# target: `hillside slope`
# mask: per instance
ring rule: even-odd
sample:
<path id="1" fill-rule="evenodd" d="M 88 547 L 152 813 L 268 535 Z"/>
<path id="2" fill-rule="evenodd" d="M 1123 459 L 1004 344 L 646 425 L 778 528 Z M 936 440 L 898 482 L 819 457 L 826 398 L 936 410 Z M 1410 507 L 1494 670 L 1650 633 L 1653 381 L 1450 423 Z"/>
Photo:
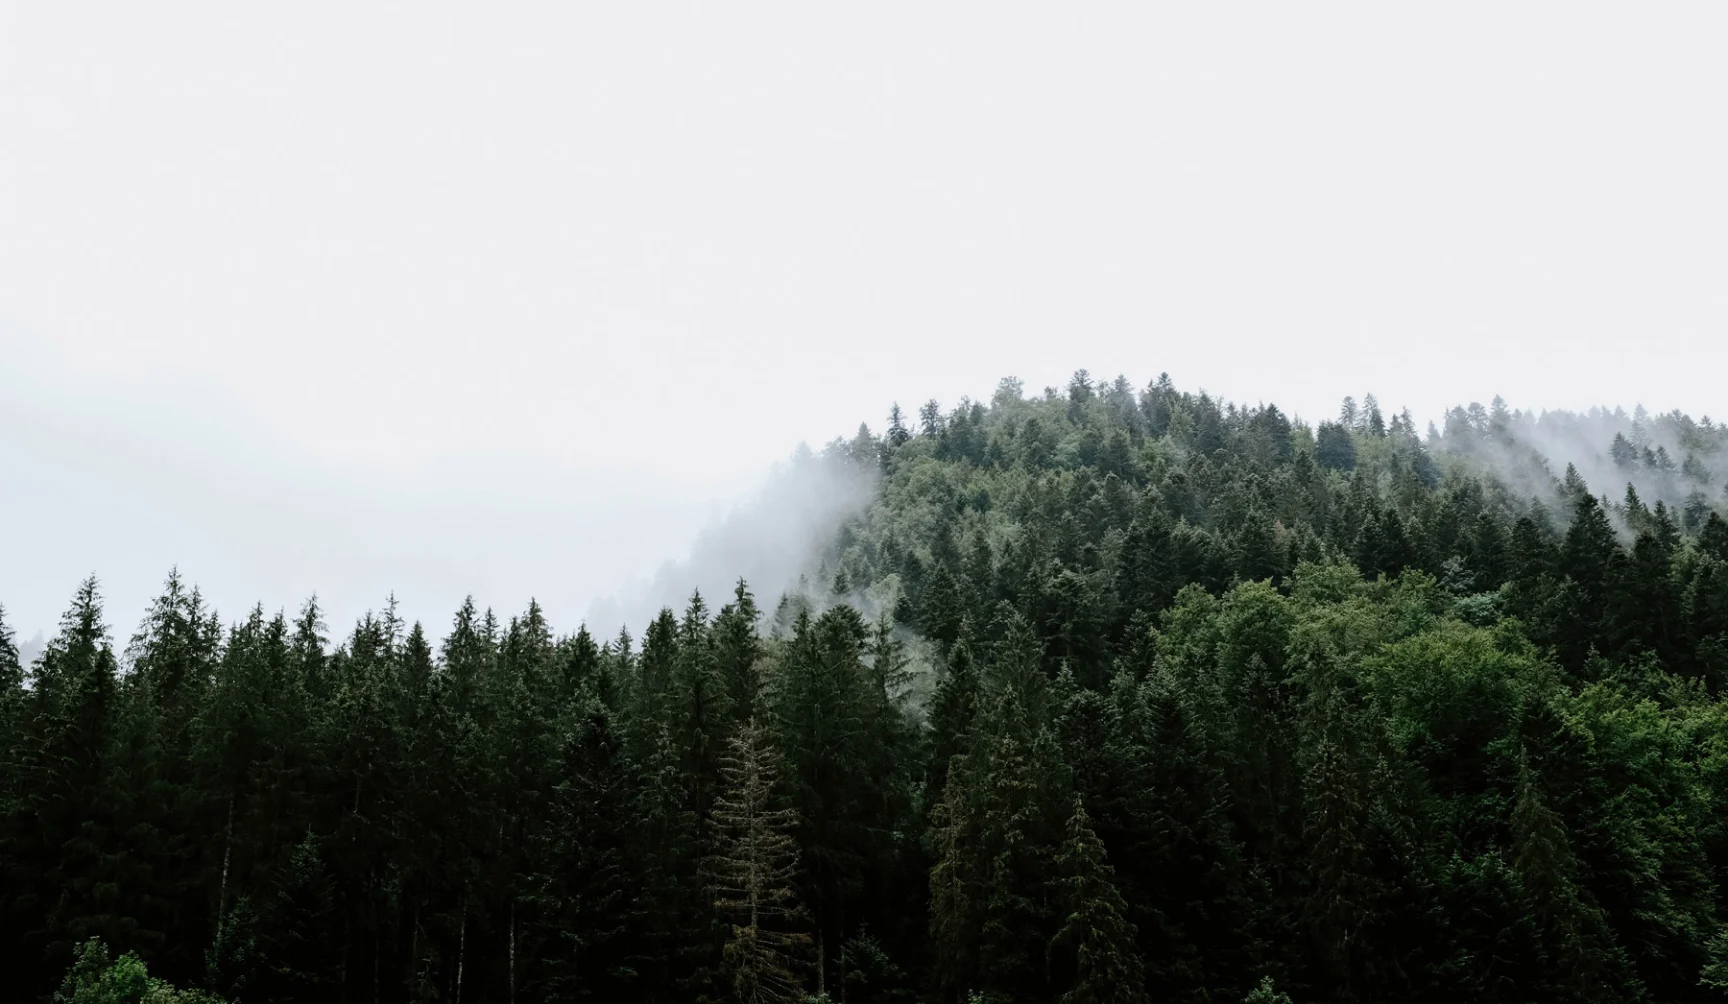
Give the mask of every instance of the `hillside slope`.
<path id="1" fill-rule="evenodd" d="M 1727 987 L 1728 772 L 1728 525 L 1723 516 L 1728 430 L 1684 415 L 1532 414 L 1469 406 L 1423 434 L 1367 399 L 1314 426 L 1155 383 L 1096 385 L 1082 372 L 1067 389 L 1030 397 L 1006 380 L 991 401 L 900 414 L 805 461 L 876 485 L 785 597 L 699 596 L 613 638 L 556 634 L 537 603 L 507 621 L 465 604 L 438 649 L 388 606 L 331 642 L 316 606 L 225 623 L 176 575 L 124 646 L 109 631 L 96 582 L 86 583 L 29 673 L 0 644 L 0 962 L 29 993 L 48 993 L 92 936 L 149 960 L 150 973 L 240 1000 L 711 1000 L 1152 1001 L 1707 1001 Z M 764 522 L 744 520 L 759 548 L 775 546 Z"/>

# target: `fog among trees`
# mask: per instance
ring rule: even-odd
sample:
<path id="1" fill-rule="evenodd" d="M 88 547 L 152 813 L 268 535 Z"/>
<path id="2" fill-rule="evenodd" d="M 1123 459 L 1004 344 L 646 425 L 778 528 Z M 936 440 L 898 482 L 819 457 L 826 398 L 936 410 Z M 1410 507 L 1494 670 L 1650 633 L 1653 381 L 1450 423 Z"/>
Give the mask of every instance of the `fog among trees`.
<path id="1" fill-rule="evenodd" d="M 514 612 L 463 605 L 443 624 L 405 623 L 392 597 L 354 624 L 328 624 L 315 597 L 290 610 L 216 611 L 175 571 L 146 612 L 107 610 L 97 578 L 73 587 L 60 626 L 37 652 L 0 629 L 0 958 L 19 999 L 375 1002 L 682 1001 L 1025 1002 L 1709 1001 L 1728 991 L 1728 760 L 1728 428 L 1680 413 L 1529 413 L 1495 402 L 1460 406 L 1426 429 L 1366 394 L 1317 419 L 1084 372 L 1036 395 L 1007 378 L 989 401 L 912 404 L 792 462 L 760 504 L 716 525 L 690 558 L 573 625 L 555 625 L 532 598 Z"/>

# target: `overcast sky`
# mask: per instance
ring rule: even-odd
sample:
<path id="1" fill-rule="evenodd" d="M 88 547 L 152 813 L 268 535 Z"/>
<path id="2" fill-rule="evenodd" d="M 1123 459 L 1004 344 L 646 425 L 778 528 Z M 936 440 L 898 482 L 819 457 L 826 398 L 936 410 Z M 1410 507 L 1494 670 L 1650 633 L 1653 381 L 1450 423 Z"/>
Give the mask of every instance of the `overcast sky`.
<path id="1" fill-rule="evenodd" d="M 122 638 L 174 562 L 233 616 L 260 598 L 273 610 L 320 591 L 337 630 L 390 589 L 440 633 L 463 592 L 510 613 L 535 595 L 569 628 L 594 597 L 682 552 L 697 529 L 797 445 L 880 424 L 889 403 L 985 396 L 1008 373 L 1039 389 L 1082 367 L 1143 382 L 1167 370 L 1180 385 L 1320 417 L 1367 390 L 1425 420 L 1452 403 L 1500 395 L 1526 409 L 1622 404 L 1720 413 L 1728 349 L 1728 8 L 1721 4 L 697 4 L 19 3 L 0 4 L 0 596 L 23 636 L 51 626 L 82 575 L 100 573 Z"/>

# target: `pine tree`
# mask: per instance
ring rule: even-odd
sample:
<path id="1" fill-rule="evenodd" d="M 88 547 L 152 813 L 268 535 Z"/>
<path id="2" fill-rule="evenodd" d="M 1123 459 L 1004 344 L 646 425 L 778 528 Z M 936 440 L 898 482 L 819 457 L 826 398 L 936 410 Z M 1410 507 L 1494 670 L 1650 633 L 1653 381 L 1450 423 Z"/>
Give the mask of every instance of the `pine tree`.
<path id="1" fill-rule="evenodd" d="M 13 628 L 7 623 L 4 605 L 0 603 L 0 821 L 13 811 L 13 800 L 16 796 L 14 786 L 17 782 L 15 744 L 20 737 L 27 694 L 25 687 L 26 669 L 21 665 Z"/>
<path id="2" fill-rule="evenodd" d="M 30 693 L 24 686 L 26 668 L 21 666 L 12 628 L 5 620 L 4 607 L 0 605 L 0 967 L 26 984 L 34 983 L 30 972 L 37 959 L 24 945 L 26 932 L 35 926 L 35 893 L 32 887 L 28 836 L 36 823 L 28 816 L 26 760 L 29 733 L 27 716 Z"/>
<path id="3" fill-rule="evenodd" d="M 340 988 L 342 947 L 337 892 L 316 840 L 309 834 L 294 848 L 275 882 L 272 910 L 264 934 L 270 960 L 260 980 L 264 999 L 291 1004 L 310 1004 L 327 1001 Z"/>
<path id="4" fill-rule="evenodd" d="M 706 856 L 710 837 L 710 813 L 720 785 L 727 738 L 734 727 L 727 684 L 717 666 L 704 603 L 699 593 L 693 594 L 681 626 L 667 699 L 672 741 L 681 754 L 680 775 L 685 800 L 684 808 L 695 826 L 696 856 Z"/>
<path id="5" fill-rule="evenodd" d="M 114 909 L 108 897 L 116 877 L 115 843 L 111 837 L 117 822 L 111 780 L 119 689 L 117 661 L 110 642 L 95 577 L 82 582 L 55 638 L 50 641 L 34 667 L 21 745 L 22 783 L 17 804 L 19 825 L 8 840 L 18 869 L 14 894 L 46 907 L 32 944 L 57 963 L 69 962 L 77 944 L 94 935 L 125 945 L 136 920 Z"/>
<path id="6" fill-rule="evenodd" d="M 942 415 L 939 403 L 932 398 L 919 408 L 921 435 L 927 438 L 936 438 L 942 430 Z"/>
<path id="7" fill-rule="evenodd" d="M 1575 501 L 1573 520 L 1566 533 L 1559 552 L 1557 569 L 1562 578 L 1561 591 L 1556 599 L 1554 632 L 1563 664 L 1576 673 L 1583 666 L 1590 642 L 1604 618 L 1608 587 L 1617 573 L 1617 566 L 1622 555 L 1612 527 L 1602 506 L 1596 498 L 1584 491 Z"/>
<path id="8" fill-rule="evenodd" d="M 1364 431 L 1369 435 L 1376 438 L 1385 438 L 1387 432 L 1382 412 L 1375 396 L 1370 393 L 1365 396 L 1363 407 L 1365 423 Z"/>
<path id="9" fill-rule="evenodd" d="M 1573 987 L 1587 1000 L 1598 996 L 1601 953 L 1588 945 L 1600 921 L 1593 907 L 1581 898 L 1575 880 L 1577 866 L 1563 819 L 1546 805 L 1527 759 L 1521 757 L 1518 769 L 1516 799 L 1510 823 L 1514 836 L 1513 859 L 1527 907 L 1554 948 L 1557 980 Z"/>
<path id="10" fill-rule="evenodd" d="M 740 579 L 736 585 L 732 602 L 723 606 L 712 627 L 714 667 L 721 677 L 734 719 L 738 722 L 747 721 L 756 715 L 762 687 L 759 662 L 762 656 L 762 644 L 758 632 L 760 612 L 744 580 Z"/>
<path id="11" fill-rule="evenodd" d="M 1358 406 L 1353 396 L 1346 396 L 1342 402 L 1339 417 L 1339 422 L 1345 429 L 1356 430 L 1360 419 Z"/>
<path id="12" fill-rule="evenodd" d="M 946 1000 L 955 1000 L 972 990 L 978 971 L 981 883 L 976 851 L 978 839 L 978 820 L 971 804 L 974 767 L 969 757 L 951 760 L 940 799 L 931 813 L 929 840 L 934 864 L 930 871 L 930 933 L 937 975 Z"/>
<path id="13" fill-rule="evenodd" d="M 1017 611 L 1005 607 L 998 618 L 1002 639 L 995 645 L 986 679 L 993 695 L 1011 692 L 1016 700 L 1034 720 L 1041 720 L 1046 707 L 1048 678 L 1044 664 L 1044 645 L 1032 624 Z"/>
<path id="14" fill-rule="evenodd" d="M 963 636 L 952 649 L 948 659 L 947 673 L 938 684 L 929 708 L 929 765 L 925 790 L 932 809 L 938 804 L 946 787 L 952 760 L 969 748 L 980 695 L 978 674 L 968 640 Z"/>
<path id="15" fill-rule="evenodd" d="M 1626 470 L 1635 469 L 1638 461 L 1638 451 L 1625 437 L 1623 433 L 1617 432 L 1610 446 L 1610 456 L 1617 467 Z"/>
<path id="16" fill-rule="evenodd" d="M 497 656 L 496 648 L 484 634 L 482 620 L 471 597 L 467 596 L 456 613 L 452 627 L 442 645 L 443 681 L 452 709 L 457 715 L 478 718 L 483 715 L 483 701 Z"/>
<path id="17" fill-rule="evenodd" d="M 1323 422 L 1318 426 L 1314 459 L 1320 466 L 1328 469 L 1349 472 L 1355 469 L 1357 462 L 1357 454 L 1354 439 L 1347 425 L 1329 422 Z"/>
<path id="18" fill-rule="evenodd" d="M 798 847 L 793 835 L 799 823 L 795 810 L 775 807 L 775 788 L 779 777 L 778 757 L 763 730 L 752 720 L 730 741 L 730 753 L 722 762 L 723 793 L 715 801 L 713 816 L 715 832 L 714 852 L 706 861 L 706 871 L 715 895 L 715 907 L 732 925 L 725 949 L 725 966 L 735 999 L 742 1004 L 762 1004 L 800 1000 L 805 985 L 801 976 L 810 942 L 805 916 L 793 890 L 799 867 Z"/>
<path id="19" fill-rule="evenodd" d="M 1058 752 L 1048 732 L 1032 725 L 1012 691 L 1003 695 L 991 717 L 974 810 L 978 815 L 977 866 L 979 870 L 978 957 L 980 988 L 1002 994 L 1035 992 L 1047 982 L 1045 961 L 1058 919 L 1049 895 L 1061 833 L 1061 805 L 1067 801 L 1067 787 Z"/>
<path id="20" fill-rule="evenodd" d="M 306 601 L 295 621 L 292 646 L 295 674 L 301 687 L 310 698 L 321 700 L 328 695 L 329 687 L 325 671 L 326 667 L 327 627 L 323 622 L 321 610 L 314 595 Z"/>
<path id="21" fill-rule="evenodd" d="M 651 729 L 667 722 L 680 636 L 678 620 L 670 608 L 663 608 L 644 633 L 642 649 L 635 663 L 636 672 L 632 685 L 632 717 L 639 727 Z"/>
<path id="22" fill-rule="evenodd" d="M 539 956 L 533 967 L 541 976 L 524 981 L 524 991 L 544 993 L 549 999 L 621 1000 L 642 986 L 641 973 L 663 963 L 649 956 L 642 938 L 643 881 L 633 843 L 630 769 L 608 711 L 594 699 L 584 710 L 574 712 L 564 725 L 560 753 L 560 779 L 550 792 L 547 826 L 536 834 L 534 900 L 538 906 L 529 956 Z"/>
<path id="23" fill-rule="evenodd" d="M 1075 953 L 1074 984 L 1061 998 L 1062 1004 L 1144 1004 L 1147 1000 L 1142 963 L 1137 953 L 1135 928 L 1127 919 L 1128 908 L 1113 880 L 1113 869 L 1105 862 L 1105 849 L 1095 832 L 1078 796 L 1068 823 L 1066 840 L 1058 857 L 1062 889 L 1061 903 L 1068 914 L 1054 944 Z"/>
<path id="24" fill-rule="evenodd" d="M 1303 716 L 1306 762 L 1303 780 L 1304 821 L 1310 888 L 1307 914 L 1313 939 L 1333 977 L 1340 999 L 1355 1000 L 1362 989 L 1356 978 L 1369 972 L 1373 963 L 1366 950 L 1379 909 L 1381 891 L 1369 852 L 1369 805 L 1368 782 L 1359 745 L 1365 738 L 1364 719 L 1350 706 L 1346 682 L 1334 653 L 1325 647 L 1305 647 L 1300 659 L 1301 675 L 1309 690 Z"/>
<path id="25" fill-rule="evenodd" d="M 206 611 L 197 588 L 188 589 L 175 568 L 170 571 L 163 593 L 153 602 L 144 623 L 127 648 L 126 658 L 132 672 L 148 678 L 151 692 L 166 710 L 171 730 L 180 727 L 213 675 L 219 635 L 211 630 L 213 613 Z"/>
<path id="26" fill-rule="evenodd" d="M 876 801 L 877 787 L 891 779 L 872 776 L 869 765 L 873 762 L 869 673 L 864 661 L 867 627 L 853 608 L 837 605 L 813 620 L 801 613 L 778 672 L 775 707 L 779 746 L 786 762 L 786 790 L 801 819 L 800 848 L 807 874 L 803 897 L 813 913 L 818 992 L 826 990 L 829 945 L 842 942 L 845 917 L 858 914 L 846 908 L 863 888 L 867 854 L 874 842 L 869 809 Z"/>
<path id="27" fill-rule="evenodd" d="M 911 432 L 905 427 L 903 410 L 897 402 L 892 405 L 889 415 L 889 421 L 886 440 L 891 449 L 896 449 L 902 446 L 912 438 Z"/>
<path id="28" fill-rule="evenodd" d="M 1057 889 L 1056 858 L 1061 841 L 1063 810 L 1071 797 L 1057 746 L 1048 731 L 1034 722 L 1013 688 L 993 694 L 970 753 L 953 761 L 941 805 L 933 815 L 930 840 L 936 861 L 930 873 L 931 933 L 943 989 L 952 998 L 972 991 L 1040 1000 L 1048 985 L 1048 952 L 1060 925 L 1054 895 Z"/>
<path id="29" fill-rule="evenodd" d="M 961 626 L 967 614 L 967 603 L 955 576 L 946 563 L 938 563 L 928 578 L 918 605 L 920 625 L 926 635 L 945 647 L 952 644 L 959 636 Z"/>
<path id="30" fill-rule="evenodd" d="M 1721 561 L 1728 562 L 1728 520 L 1724 520 L 1720 514 L 1711 511 L 1699 532 L 1698 545 L 1700 551 Z"/>

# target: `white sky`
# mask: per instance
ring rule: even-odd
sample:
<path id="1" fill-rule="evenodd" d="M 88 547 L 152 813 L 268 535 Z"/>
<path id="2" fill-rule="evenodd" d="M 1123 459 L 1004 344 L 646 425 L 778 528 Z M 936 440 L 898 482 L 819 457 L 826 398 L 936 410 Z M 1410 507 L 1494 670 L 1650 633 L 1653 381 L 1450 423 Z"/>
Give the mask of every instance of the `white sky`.
<path id="1" fill-rule="evenodd" d="M 1039 389 L 1080 366 L 1279 404 L 1313 418 L 1368 390 L 1426 420 L 1450 404 L 1500 393 L 1521 408 L 1644 404 L 1718 413 L 1728 349 L 1728 8 L 1718 4 L 867 4 L 88 4 L 43 1 L 0 4 L 0 599 L 24 637 L 52 625 L 81 575 L 103 576 L 124 638 L 173 562 L 235 616 L 256 599 L 292 609 L 314 588 L 329 600 L 337 631 L 391 588 L 439 633 L 464 591 L 509 613 L 535 594 L 570 628 L 593 597 L 681 552 L 697 527 L 798 443 L 880 424 L 889 403 L 986 395 L 1008 373 Z"/>

